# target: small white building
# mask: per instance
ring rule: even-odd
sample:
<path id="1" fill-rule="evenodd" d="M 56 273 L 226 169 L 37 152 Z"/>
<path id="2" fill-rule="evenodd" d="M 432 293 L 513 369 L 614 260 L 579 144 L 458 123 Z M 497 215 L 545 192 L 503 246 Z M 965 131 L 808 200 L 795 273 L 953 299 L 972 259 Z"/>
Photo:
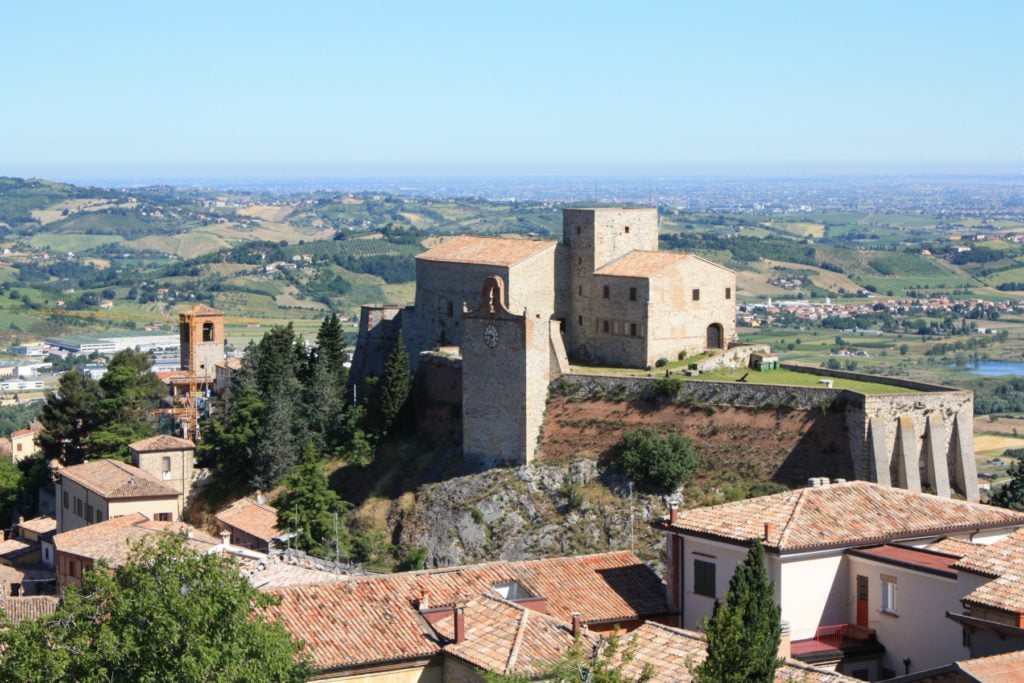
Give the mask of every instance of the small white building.
<path id="1" fill-rule="evenodd" d="M 674 510 L 669 519 L 654 523 L 667 533 L 666 581 L 670 605 L 684 628 L 700 628 L 726 593 L 732 576 L 756 538 L 765 545 L 767 570 L 775 583 L 776 597 L 791 633 L 792 656 L 806 663 L 832 667 L 856 678 L 874 680 L 942 666 L 971 656 L 961 628 L 945 615 L 951 611 L 961 612 L 960 601 L 979 585 L 962 579 L 956 566 L 961 556 L 933 543 L 967 541 L 981 546 L 999 541 L 1024 525 L 1024 513 L 857 481 L 814 487 L 687 511 Z"/>

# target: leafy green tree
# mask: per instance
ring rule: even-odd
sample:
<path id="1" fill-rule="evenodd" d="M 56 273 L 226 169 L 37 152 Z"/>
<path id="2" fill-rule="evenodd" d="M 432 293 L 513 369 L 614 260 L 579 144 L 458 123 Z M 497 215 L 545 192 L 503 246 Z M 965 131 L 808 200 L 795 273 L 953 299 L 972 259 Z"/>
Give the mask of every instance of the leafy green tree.
<path id="1" fill-rule="evenodd" d="M 347 505 L 331 488 L 318 456 L 311 444 L 304 451 L 302 461 L 284 481 L 284 490 L 275 501 L 275 506 L 278 510 L 278 529 L 283 532 L 295 532 L 294 545 L 300 549 L 320 556 L 329 557 L 334 555 L 336 541 L 340 556 L 348 557 L 351 551 L 351 545 L 346 526 Z"/>
<path id="2" fill-rule="evenodd" d="M 1009 466 L 1007 473 L 1010 477 L 1009 481 L 992 494 L 989 499 L 991 504 L 1019 511 L 1024 511 L 1024 461 L 1018 460 Z"/>
<path id="3" fill-rule="evenodd" d="M 381 435 L 386 435 L 393 425 L 407 403 L 411 391 L 413 379 L 408 354 L 405 348 L 402 334 L 399 333 L 397 342 L 385 362 L 381 379 L 377 386 L 376 401 L 376 415 Z"/>
<path id="4" fill-rule="evenodd" d="M 781 633 L 780 608 L 775 602 L 774 584 L 767 575 L 764 549 L 759 539 L 755 539 L 746 559 L 737 568 L 732 578 L 724 603 L 717 603 L 706 628 L 708 647 L 706 660 L 695 669 L 697 683 L 769 683 L 774 680 L 776 670 L 781 664 L 778 654 Z"/>
<path id="5" fill-rule="evenodd" d="M 674 492 L 693 475 L 699 464 L 699 458 L 693 441 L 684 435 L 674 434 L 663 436 L 650 427 L 626 431 L 621 440 L 618 461 L 619 468 L 643 490 L 652 493 L 660 494 Z"/>
<path id="6" fill-rule="evenodd" d="M 73 465 L 81 463 L 87 454 L 87 438 L 100 423 L 99 407 L 101 396 L 100 386 L 82 371 L 75 369 L 64 373 L 60 379 L 57 391 L 48 396 L 39 419 L 45 428 L 38 438 L 40 446 L 47 458 L 60 458 L 63 465 Z"/>
<path id="7" fill-rule="evenodd" d="M 23 475 L 21 471 L 12 461 L 6 460 L 0 460 L 0 527 L 8 528 L 17 517 L 17 507 L 22 489 L 22 481 Z"/>
<path id="8" fill-rule="evenodd" d="M 113 571 L 89 571 L 84 575 L 82 588 L 69 587 L 55 613 L 0 630 L 0 645 L 3 649 L 0 682 L 30 683 L 68 679 L 85 683 L 150 681 L 215 682 L 296 682 L 308 680 L 313 670 L 301 653 L 301 645 L 278 623 L 268 620 L 267 611 L 277 602 L 274 597 L 256 590 L 239 572 L 232 559 L 216 554 L 203 554 L 190 549 L 185 538 L 168 532 L 135 547 L 126 563 Z"/>
<path id="9" fill-rule="evenodd" d="M 203 440 L 198 447 L 199 456 L 212 461 L 215 473 L 222 487 L 249 486 L 255 460 L 254 449 L 266 415 L 266 405 L 253 387 L 243 387 L 233 395 L 232 408 L 223 421 L 213 417 L 205 426 Z"/>

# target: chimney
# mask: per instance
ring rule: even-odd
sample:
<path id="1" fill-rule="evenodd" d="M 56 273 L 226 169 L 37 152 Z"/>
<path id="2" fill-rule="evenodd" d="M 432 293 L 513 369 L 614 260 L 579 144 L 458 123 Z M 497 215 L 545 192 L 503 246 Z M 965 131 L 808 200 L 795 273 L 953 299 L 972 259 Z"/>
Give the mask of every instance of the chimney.
<path id="1" fill-rule="evenodd" d="M 219 535 L 221 540 L 221 544 L 226 546 L 230 545 L 230 539 L 231 533 L 227 529 L 223 529 Z"/>
<path id="2" fill-rule="evenodd" d="M 426 590 L 422 591 L 422 592 L 418 602 L 418 610 L 423 611 L 430 609 L 429 600 L 429 594 Z"/>
<path id="3" fill-rule="evenodd" d="M 465 626 L 465 620 L 464 607 L 460 606 L 456 606 L 454 609 L 454 635 L 456 644 L 462 643 L 466 639 Z"/>
<path id="4" fill-rule="evenodd" d="M 775 524 L 768 522 L 764 522 L 764 532 L 763 540 L 766 544 L 774 532 Z"/>
<path id="5" fill-rule="evenodd" d="M 257 489 L 255 493 L 255 499 L 258 504 L 265 504 L 265 498 L 261 490 Z"/>
<path id="6" fill-rule="evenodd" d="M 679 503 L 676 501 L 670 501 L 670 507 L 669 524 L 675 524 L 678 520 L 678 511 Z"/>
<path id="7" fill-rule="evenodd" d="M 582 620 L 580 612 L 572 612 L 572 634 L 574 638 L 580 638 L 582 634 Z"/>
<path id="8" fill-rule="evenodd" d="M 787 660 L 791 658 L 791 636 L 790 625 L 788 621 L 782 619 L 781 624 L 781 631 L 778 656 L 784 660 Z"/>

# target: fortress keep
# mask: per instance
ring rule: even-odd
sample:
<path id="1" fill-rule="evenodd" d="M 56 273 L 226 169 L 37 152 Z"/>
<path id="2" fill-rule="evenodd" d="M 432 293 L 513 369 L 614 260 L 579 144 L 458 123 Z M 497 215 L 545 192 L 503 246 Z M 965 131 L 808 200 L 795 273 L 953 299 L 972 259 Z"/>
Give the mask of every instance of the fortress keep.
<path id="1" fill-rule="evenodd" d="M 653 366 L 657 361 L 727 347 L 735 338 L 735 273 L 696 255 L 658 251 L 658 209 L 595 208 L 564 210 L 562 242 L 469 236 L 452 237 L 417 257 L 416 303 L 411 306 L 364 306 L 351 376 L 356 384 L 379 373 L 385 356 L 401 331 L 415 369 L 423 352 L 440 349 L 461 355 L 463 362 L 463 450 L 468 454 L 499 461 L 525 463 L 531 461 L 538 441 L 549 381 L 569 371 L 569 361 L 635 368 Z"/>

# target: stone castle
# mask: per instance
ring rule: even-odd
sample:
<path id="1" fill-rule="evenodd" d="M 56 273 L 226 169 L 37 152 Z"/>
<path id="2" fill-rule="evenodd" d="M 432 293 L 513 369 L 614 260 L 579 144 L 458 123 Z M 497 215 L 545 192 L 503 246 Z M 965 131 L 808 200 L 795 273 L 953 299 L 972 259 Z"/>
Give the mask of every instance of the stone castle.
<path id="1" fill-rule="evenodd" d="M 415 369 L 423 352 L 439 350 L 462 357 L 463 452 L 496 461 L 526 463 L 532 459 L 539 435 L 550 381 L 569 370 L 569 361 L 637 369 L 711 349 L 725 349 L 735 338 L 735 274 L 726 268 L 691 254 L 658 252 L 658 209 L 595 208 L 563 210 L 563 241 L 552 241 L 464 236 L 451 237 L 416 258 L 416 303 L 411 306 L 364 306 L 352 371 L 353 382 L 379 374 L 388 351 L 401 331 Z"/>

